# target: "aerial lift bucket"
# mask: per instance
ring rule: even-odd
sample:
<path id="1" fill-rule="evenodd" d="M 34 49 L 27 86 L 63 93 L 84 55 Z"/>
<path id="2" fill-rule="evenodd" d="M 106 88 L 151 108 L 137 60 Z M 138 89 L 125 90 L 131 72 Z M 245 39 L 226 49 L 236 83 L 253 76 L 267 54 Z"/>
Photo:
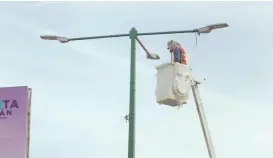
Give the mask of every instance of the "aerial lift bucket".
<path id="1" fill-rule="evenodd" d="M 182 105 L 187 103 L 189 94 L 191 90 L 191 84 L 192 78 L 191 71 L 186 65 L 175 62 L 169 62 L 171 63 L 166 63 L 158 66 L 156 67 L 157 71 L 157 78 L 156 97 L 157 103 L 174 107 Z"/>

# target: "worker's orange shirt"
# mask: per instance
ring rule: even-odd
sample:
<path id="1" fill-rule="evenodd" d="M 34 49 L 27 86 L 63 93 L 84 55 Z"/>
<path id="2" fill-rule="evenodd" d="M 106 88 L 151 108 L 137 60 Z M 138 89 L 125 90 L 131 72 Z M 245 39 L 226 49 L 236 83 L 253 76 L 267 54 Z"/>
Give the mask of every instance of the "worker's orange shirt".
<path id="1" fill-rule="evenodd" d="M 181 47 L 181 55 L 182 53 L 181 58 L 181 63 L 185 65 L 187 65 L 186 57 L 187 59 L 187 57 L 184 49 Z"/>
<path id="2" fill-rule="evenodd" d="M 174 60 L 171 62 L 178 62 L 182 64 L 187 65 L 186 57 L 187 59 L 187 57 L 184 49 L 179 45 L 179 46 L 175 48 L 172 52 L 174 57 L 172 60 Z"/>

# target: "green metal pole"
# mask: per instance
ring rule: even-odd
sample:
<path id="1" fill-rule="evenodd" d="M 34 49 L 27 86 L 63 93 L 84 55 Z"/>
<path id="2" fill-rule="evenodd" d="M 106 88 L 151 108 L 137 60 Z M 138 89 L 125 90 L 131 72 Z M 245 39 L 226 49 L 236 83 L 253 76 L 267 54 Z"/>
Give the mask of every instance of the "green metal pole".
<path id="1" fill-rule="evenodd" d="M 135 77 L 136 71 L 136 44 L 137 30 L 134 28 L 132 28 L 130 32 L 131 46 L 131 55 L 130 74 L 130 89 L 129 114 L 129 136 L 128 145 L 128 158 L 135 158 L 135 83 L 136 75 Z"/>

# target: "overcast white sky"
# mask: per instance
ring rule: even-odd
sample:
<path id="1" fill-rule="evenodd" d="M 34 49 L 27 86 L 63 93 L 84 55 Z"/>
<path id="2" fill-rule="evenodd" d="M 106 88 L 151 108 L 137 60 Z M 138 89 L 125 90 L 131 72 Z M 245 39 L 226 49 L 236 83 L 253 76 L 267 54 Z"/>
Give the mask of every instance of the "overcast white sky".
<path id="1" fill-rule="evenodd" d="M 139 32 L 191 29 L 212 23 L 227 22 L 231 26 L 227 29 L 219 30 L 200 37 L 196 47 L 195 36 L 190 34 L 140 37 L 150 51 L 159 53 L 162 59 L 158 61 L 146 61 L 144 52 L 138 45 L 137 49 L 136 122 L 136 158 L 147 158 L 151 157 L 164 158 L 170 157 L 207 158 L 207 152 L 196 110 L 192 97 L 187 105 L 179 109 L 161 106 L 157 105 L 155 98 L 156 74 L 155 66 L 171 60 L 166 49 L 166 42 L 171 39 L 178 40 L 184 47 L 188 54 L 188 62 L 196 77 L 208 79 L 201 85 L 201 93 L 216 152 L 217 158 L 258 158 L 273 158 L 273 83 L 273 46 L 272 41 L 273 29 L 273 3 L 267 2 L 164 2 L 75 2 L 66 3 L 48 2 L 1 2 L 0 9 L 0 40 L 1 44 L 0 55 L 1 86 L 27 85 L 33 88 L 33 100 L 31 138 L 31 158 L 58 158 L 62 157 L 71 158 L 127 158 L 128 125 L 123 118 L 128 113 L 129 95 L 129 75 L 130 43 L 129 38 L 95 40 L 62 44 L 50 41 L 43 41 L 38 38 L 40 34 L 55 34 L 73 37 L 123 33 L 128 33 L 131 27 L 136 27 Z"/>

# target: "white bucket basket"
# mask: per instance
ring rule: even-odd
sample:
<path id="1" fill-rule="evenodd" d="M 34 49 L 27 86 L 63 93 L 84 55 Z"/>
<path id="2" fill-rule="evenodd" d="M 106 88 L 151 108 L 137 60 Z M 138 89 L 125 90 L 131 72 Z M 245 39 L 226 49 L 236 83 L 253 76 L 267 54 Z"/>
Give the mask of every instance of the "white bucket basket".
<path id="1" fill-rule="evenodd" d="M 158 70 L 157 74 L 157 78 L 156 97 L 157 103 L 175 107 L 187 103 L 188 99 L 189 92 L 191 91 L 191 83 L 192 77 L 190 69 L 185 65 L 179 63 L 171 62 L 172 63 L 168 63 L 157 66 L 156 69 Z"/>

